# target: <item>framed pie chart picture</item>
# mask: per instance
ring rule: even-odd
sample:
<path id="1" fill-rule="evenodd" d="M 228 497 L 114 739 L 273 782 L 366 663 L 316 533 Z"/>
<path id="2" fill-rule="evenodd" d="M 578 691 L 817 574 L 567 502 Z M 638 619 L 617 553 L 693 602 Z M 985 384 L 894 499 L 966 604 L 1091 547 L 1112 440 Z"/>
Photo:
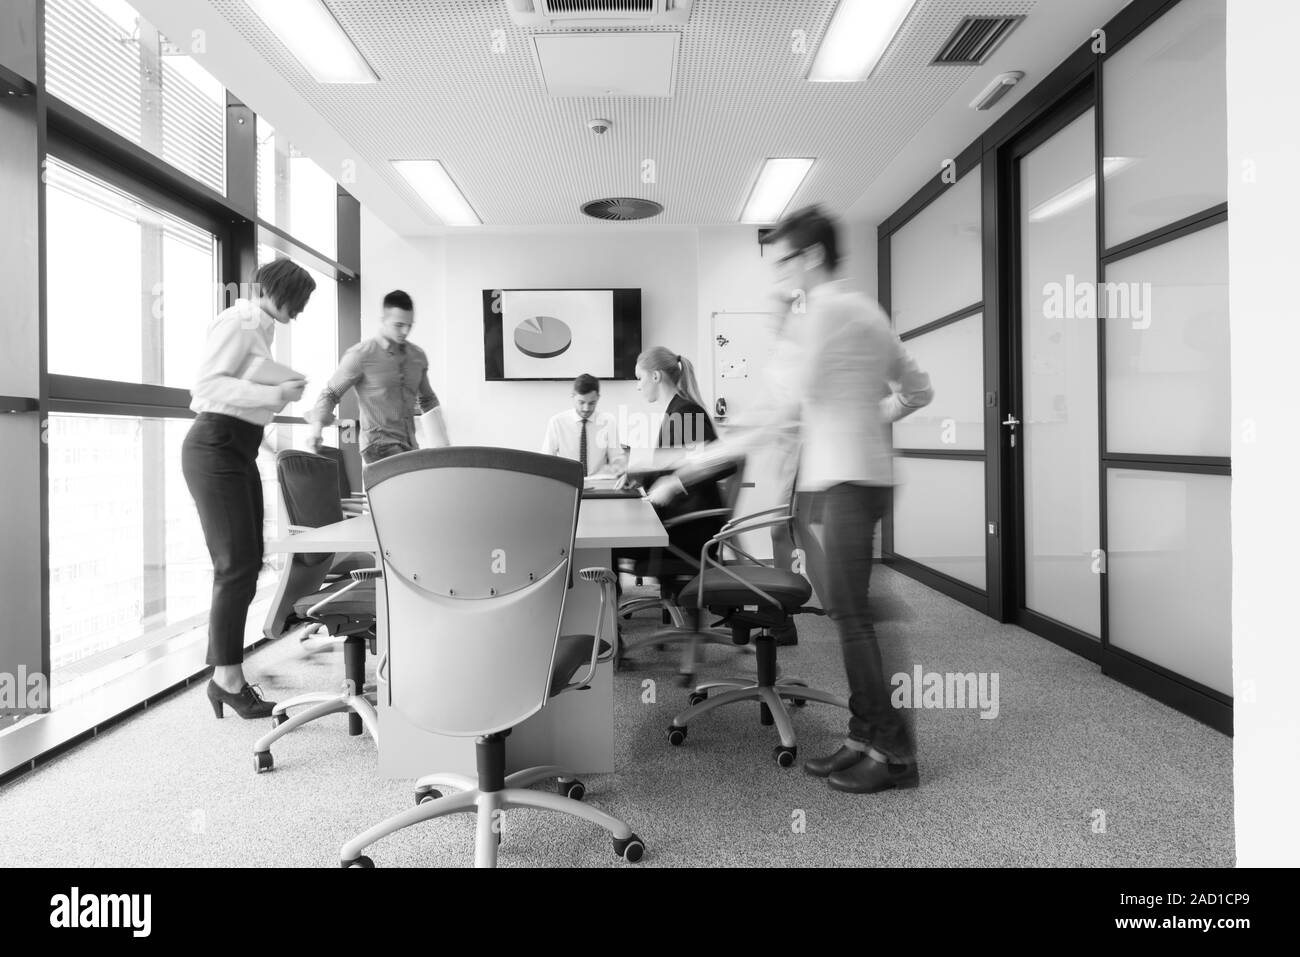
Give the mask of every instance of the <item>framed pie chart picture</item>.
<path id="1" fill-rule="evenodd" d="M 573 341 L 573 335 L 569 326 L 563 321 L 557 318 L 548 316 L 535 316 L 524 320 L 516 326 L 513 334 L 514 344 L 523 355 L 538 359 L 550 359 L 561 355 L 569 349 Z"/>

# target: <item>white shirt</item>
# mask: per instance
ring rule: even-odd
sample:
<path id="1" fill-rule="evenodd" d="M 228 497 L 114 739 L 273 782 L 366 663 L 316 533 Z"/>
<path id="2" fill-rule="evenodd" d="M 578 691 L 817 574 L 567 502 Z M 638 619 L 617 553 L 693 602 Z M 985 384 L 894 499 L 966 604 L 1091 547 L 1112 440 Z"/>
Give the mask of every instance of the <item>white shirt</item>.
<path id="1" fill-rule="evenodd" d="M 595 411 L 586 424 L 587 436 L 587 475 L 593 475 L 602 472 L 618 472 L 626 465 L 616 419 L 612 414 Z M 580 460 L 581 417 L 576 410 L 571 409 L 557 414 L 549 420 L 541 450 L 545 454 L 550 454 Z"/>
<path id="2" fill-rule="evenodd" d="M 256 425 L 266 426 L 285 405 L 279 386 L 264 385 L 238 377 L 253 359 L 272 359 L 270 348 L 275 333 L 275 320 L 249 300 L 239 299 L 234 305 L 218 314 L 209 326 L 197 382 L 192 391 L 191 410 L 197 413 L 208 412 L 232 416 Z"/>
<path id="3" fill-rule="evenodd" d="M 841 280 L 820 285 L 808 294 L 808 313 L 789 317 L 791 345 L 779 357 L 782 368 L 773 372 L 785 388 L 777 387 L 764 422 L 712 445 L 687 468 L 693 471 L 773 442 L 797 423 L 800 439 L 798 490 L 817 491 L 845 482 L 879 485 L 893 485 L 891 423 L 930 403 L 933 397 L 929 376 L 918 368 L 891 327 L 884 311 L 872 299 L 854 291 Z"/>

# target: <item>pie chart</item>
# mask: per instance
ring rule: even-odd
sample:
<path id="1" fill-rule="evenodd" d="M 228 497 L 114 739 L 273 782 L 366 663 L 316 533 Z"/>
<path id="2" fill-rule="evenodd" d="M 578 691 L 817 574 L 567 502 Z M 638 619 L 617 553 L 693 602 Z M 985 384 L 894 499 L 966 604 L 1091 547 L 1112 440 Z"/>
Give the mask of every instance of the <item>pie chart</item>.
<path id="1" fill-rule="evenodd" d="M 546 316 L 536 316 L 520 322 L 514 332 L 514 342 L 520 352 L 532 358 L 547 359 L 556 357 L 568 350 L 572 343 L 572 334 L 568 325 L 558 318 Z"/>

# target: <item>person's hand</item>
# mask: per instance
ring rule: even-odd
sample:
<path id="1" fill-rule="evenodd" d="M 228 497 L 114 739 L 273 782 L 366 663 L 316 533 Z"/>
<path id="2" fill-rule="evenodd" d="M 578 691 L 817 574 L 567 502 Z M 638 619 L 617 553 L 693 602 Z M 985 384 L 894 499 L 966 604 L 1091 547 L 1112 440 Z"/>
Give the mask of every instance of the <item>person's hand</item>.
<path id="1" fill-rule="evenodd" d="M 313 427 L 309 432 L 305 442 L 305 448 L 309 451 L 318 454 L 323 442 L 321 431 L 319 427 Z"/>
<path id="2" fill-rule="evenodd" d="M 667 506 L 675 499 L 686 492 L 681 482 L 674 476 L 665 476 L 656 481 L 649 491 L 647 496 L 653 505 L 661 507 Z"/>
<path id="3" fill-rule="evenodd" d="M 280 384 L 280 399 L 286 404 L 298 401 L 303 396 L 306 385 L 306 381 L 302 379 L 293 379 Z"/>
<path id="4" fill-rule="evenodd" d="M 619 472 L 612 487 L 616 490 L 635 488 L 637 484 L 635 479 L 630 476 L 627 472 Z"/>

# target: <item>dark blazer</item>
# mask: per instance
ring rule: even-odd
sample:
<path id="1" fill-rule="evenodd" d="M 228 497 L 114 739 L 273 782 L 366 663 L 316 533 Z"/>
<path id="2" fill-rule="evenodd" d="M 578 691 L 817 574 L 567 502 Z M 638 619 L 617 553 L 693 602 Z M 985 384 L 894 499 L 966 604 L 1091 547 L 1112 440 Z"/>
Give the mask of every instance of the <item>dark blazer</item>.
<path id="1" fill-rule="evenodd" d="M 690 444 L 715 441 L 717 436 L 711 419 L 702 407 L 677 393 L 668 404 L 660 432 L 658 448 L 680 448 Z M 687 487 L 685 495 L 679 497 L 659 512 L 661 519 L 665 520 L 697 511 L 722 508 L 724 504 L 717 481 L 730 473 L 715 474 Z M 704 544 L 725 524 L 725 517 L 691 522 L 669 531 L 670 541 L 697 561 Z"/>

